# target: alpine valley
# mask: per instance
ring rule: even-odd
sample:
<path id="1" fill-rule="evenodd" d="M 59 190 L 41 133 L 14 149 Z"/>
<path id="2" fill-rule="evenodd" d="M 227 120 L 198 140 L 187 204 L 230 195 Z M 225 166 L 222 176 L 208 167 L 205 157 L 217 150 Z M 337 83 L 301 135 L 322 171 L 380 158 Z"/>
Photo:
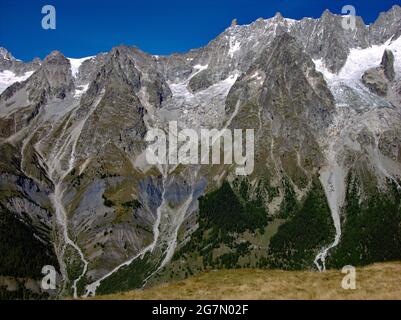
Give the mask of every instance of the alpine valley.
<path id="1" fill-rule="evenodd" d="M 125 291 L 183 278 L 207 270 L 225 268 L 257 268 L 320 271 L 401 259 L 401 7 L 395 6 L 380 15 L 373 24 L 367 25 L 357 16 L 354 30 L 342 27 L 345 17 L 325 11 L 319 19 L 290 20 L 278 13 L 273 18 L 259 19 L 248 25 L 233 24 L 206 46 L 181 54 L 154 56 L 133 47 L 119 46 L 106 53 L 80 59 L 67 58 L 56 50 L 43 60 L 22 63 L 4 48 L 0 49 L 0 278 L 1 295 L 9 297 L 76 297 Z M 146 160 L 146 134 L 150 128 L 168 129 L 169 121 L 177 121 L 179 129 L 254 129 L 254 171 L 246 176 L 236 175 L 236 164 L 184 165 L 149 165 Z M 57 271 L 57 289 L 45 292 L 39 288 L 44 265 L 53 265 Z"/>

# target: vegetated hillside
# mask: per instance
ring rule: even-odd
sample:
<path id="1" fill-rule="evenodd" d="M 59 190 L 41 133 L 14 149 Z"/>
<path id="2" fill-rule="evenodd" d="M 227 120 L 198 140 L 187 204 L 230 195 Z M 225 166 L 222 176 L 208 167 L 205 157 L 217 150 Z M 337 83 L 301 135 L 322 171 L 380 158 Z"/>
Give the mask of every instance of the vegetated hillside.
<path id="1" fill-rule="evenodd" d="M 229 299 L 351 299 L 401 299 L 401 262 L 389 262 L 387 263 L 380 263 L 356 269 L 356 290 L 344 290 L 341 286 L 341 281 L 345 275 L 339 270 L 328 270 L 324 272 L 293 271 L 248 269 L 216 270 L 203 273 L 185 280 L 161 285 L 146 289 L 101 296 L 97 296 L 96 299 L 214 299 L 222 300 Z"/>

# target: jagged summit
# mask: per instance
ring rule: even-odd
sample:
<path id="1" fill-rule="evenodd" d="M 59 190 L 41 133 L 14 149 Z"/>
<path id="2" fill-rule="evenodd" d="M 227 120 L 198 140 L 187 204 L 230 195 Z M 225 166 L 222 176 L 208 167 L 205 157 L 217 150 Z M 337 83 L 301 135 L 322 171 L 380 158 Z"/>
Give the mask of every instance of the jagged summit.
<path id="1" fill-rule="evenodd" d="M 341 27 L 342 14 L 333 14 L 329 9 L 325 9 L 320 18 L 304 18 L 300 20 L 296 20 L 284 17 L 279 11 L 273 17 L 266 19 L 261 18 L 248 25 L 239 25 L 237 19 L 233 19 L 230 27 L 240 31 L 244 28 L 249 28 L 251 32 L 257 33 L 251 38 L 254 38 L 260 30 L 254 26 L 262 23 L 267 24 L 265 28 L 271 28 L 277 24 L 281 26 L 282 30 L 288 32 L 308 48 L 308 43 L 304 41 L 302 33 L 308 34 L 309 37 L 315 36 L 308 33 L 311 28 L 318 28 L 316 34 L 320 34 L 324 32 L 332 33 L 336 32 L 339 34 L 338 38 L 342 37 L 349 38 L 347 34 Z M 382 12 L 374 23 L 369 26 L 365 25 L 361 17 L 357 16 L 357 29 L 356 36 L 349 39 L 355 42 L 348 41 L 347 48 L 357 47 L 361 45 L 364 47 L 379 43 L 383 43 L 388 40 L 389 34 L 399 37 L 401 31 L 397 22 L 401 21 L 401 6 L 395 5 L 386 12 Z M 3 59 L 16 60 L 5 48 L 0 48 L 0 55 Z M 127 46 L 121 45 L 112 49 L 111 52 L 117 52 L 120 50 L 128 50 Z M 46 58 L 50 58 L 53 55 L 64 55 L 58 51 L 54 51 Z M 335 40 L 336 46 L 340 40 Z M 369 31 L 364 30 L 367 26 Z"/>
<path id="2" fill-rule="evenodd" d="M 54 65 L 61 64 L 70 64 L 69 60 L 59 51 L 55 50 L 56 51 L 52 51 L 49 55 L 48 54 L 45 58 L 43 62 L 44 65 L 49 64 L 56 64 Z"/>
<path id="3" fill-rule="evenodd" d="M 3 47 L 0 47 L 0 59 L 9 60 L 16 60 L 8 50 Z"/>
<path id="4" fill-rule="evenodd" d="M 331 17 L 336 15 L 332 13 L 329 9 L 325 9 L 322 14 L 321 17 L 322 18 Z"/>
<path id="5" fill-rule="evenodd" d="M 283 16 L 280 12 L 276 12 L 276 13 L 273 18 L 273 19 L 277 20 L 281 20 L 285 18 Z"/>
<path id="6" fill-rule="evenodd" d="M 401 6 L 397 4 L 394 4 L 389 10 L 385 12 L 381 12 L 379 15 L 378 19 L 386 18 L 391 17 L 398 19 L 401 15 Z"/>
<path id="7" fill-rule="evenodd" d="M 57 58 L 55 59 L 61 58 L 65 58 L 65 57 L 60 51 L 56 50 L 55 50 L 50 53 L 50 54 L 45 57 L 45 61 L 47 60 Z"/>

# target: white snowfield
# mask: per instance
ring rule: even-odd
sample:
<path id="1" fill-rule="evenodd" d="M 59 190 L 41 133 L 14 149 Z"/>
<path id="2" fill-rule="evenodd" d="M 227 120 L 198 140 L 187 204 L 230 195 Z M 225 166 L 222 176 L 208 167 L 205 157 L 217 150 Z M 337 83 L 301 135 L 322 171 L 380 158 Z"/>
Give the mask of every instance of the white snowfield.
<path id="1" fill-rule="evenodd" d="M 338 74 L 331 73 L 325 66 L 322 59 L 314 60 L 315 65 L 317 70 L 323 74 L 329 85 L 334 82 L 355 80 L 360 81 L 362 76 L 366 70 L 379 66 L 383 56 L 384 51 L 388 49 L 392 51 L 394 55 L 394 67 L 398 78 L 400 77 L 401 69 L 401 37 L 393 41 L 390 37 L 383 45 L 374 45 L 365 49 L 357 48 L 351 49 L 345 64 Z"/>
<path id="2" fill-rule="evenodd" d="M 88 89 L 89 87 L 89 83 L 79 86 L 77 86 L 75 90 L 74 97 L 79 97 L 83 95 Z"/>
<path id="3" fill-rule="evenodd" d="M 74 78 L 76 78 L 79 72 L 79 69 L 83 62 L 87 60 L 91 59 L 95 56 L 88 56 L 90 57 L 78 58 L 79 59 L 73 58 L 66 58 L 70 61 L 71 67 L 71 71 Z"/>
<path id="4" fill-rule="evenodd" d="M 230 37 L 230 41 L 229 43 L 230 45 L 228 53 L 229 54 L 232 59 L 233 57 L 235 52 L 239 51 L 241 46 L 241 43 L 234 37 Z"/>
<path id="5" fill-rule="evenodd" d="M 163 102 L 163 108 L 157 113 L 153 114 L 153 119 L 157 126 L 162 127 L 170 120 L 177 120 L 181 127 L 199 129 L 202 127 L 213 127 L 217 119 L 224 119 L 224 109 L 226 97 L 239 75 L 238 71 L 236 71 L 225 79 L 218 82 L 205 89 L 193 93 L 189 88 L 189 83 L 191 79 L 201 72 L 207 69 L 209 65 L 195 65 L 193 73 L 186 79 L 178 83 L 168 83 L 172 93 L 172 97 Z"/>
<path id="6" fill-rule="evenodd" d="M 33 71 L 26 72 L 25 74 L 21 76 L 17 76 L 14 72 L 7 70 L 0 72 L 0 94 L 7 88 L 16 82 L 20 82 L 24 81 L 28 78 L 33 74 Z"/>
<path id="7" fill-rule="evenodd" d="M 326 68 L 322 59 L 314 60 L 316 70 L 322 73 L 335 99 L 337 107 L 348 107 L 359 111 L 363 111 L 371 110 L 375 108 L 386 107 L 391 107 L 390 102 L 385 98 L 379 96 L 371 92 L 362 82 L 362 77 L 365 71 L 369 69 L 379 67 L 385 50 L 388 49 L 392 51 L 394 55 L 394 67 L 396 75 L 396 81 L 400 81 L 401 69 L 401 37 L 396 40 L 388 39 L 383 45 L 374 45 L 365 49 L 357 48 L 351 49 L 346 62 L 338 74 L 333 73 Z M 351 107 L 349 101 L 355 101 Z"/>

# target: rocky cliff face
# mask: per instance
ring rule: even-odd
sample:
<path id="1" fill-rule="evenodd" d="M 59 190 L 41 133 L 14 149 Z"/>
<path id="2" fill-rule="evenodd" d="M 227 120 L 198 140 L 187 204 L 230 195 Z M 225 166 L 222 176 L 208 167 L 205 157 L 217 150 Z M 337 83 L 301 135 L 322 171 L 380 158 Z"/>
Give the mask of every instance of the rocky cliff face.
<path id="1" fill-rule="evenodd" d="M 34 265 L 31 273 L 10 266 L 2 275 L 40 277 L 41 264 L 55 264 L 60 274 L 59 294 L 79 295 L 128 289 L 180 277 L 209 268 L 250 266 L 296 269 L 317 269 L 401 258 L 400 200 L 401 158 L 401 67 L 401 9 L 396 5 L 368 27 L 357 17 L 355 30 L 343 29 L 341 17 L 325 11 L 320 19 L 290 20 L 279 15 L 244 26 L 234 24 L 203 48 L 169 56 L 152 56 L 134 48 L 119 46 L 107 53 L 83 59 L 69 59 L 54 51 L 45 60 L 26 63 L 17 60 L 4 49 L 0 51 L 0 82 L 4 87 L 0 97 L 0 205 L 3 231 L 12 224 L 18 239 L 26 238 L 42 254 L 35 260 L 25 254 L 23 243 L 17 255 L 9 243 L 2 248 L 3 259 Z M 179 128 L 255 129 L 255 163 L 253 173 L 245 177 L 236 176 L 234 164 L 150 166 L 145 159 L 145 134 L 153 127 L 167 129 L 169 121 L 177 121 Z"/>

